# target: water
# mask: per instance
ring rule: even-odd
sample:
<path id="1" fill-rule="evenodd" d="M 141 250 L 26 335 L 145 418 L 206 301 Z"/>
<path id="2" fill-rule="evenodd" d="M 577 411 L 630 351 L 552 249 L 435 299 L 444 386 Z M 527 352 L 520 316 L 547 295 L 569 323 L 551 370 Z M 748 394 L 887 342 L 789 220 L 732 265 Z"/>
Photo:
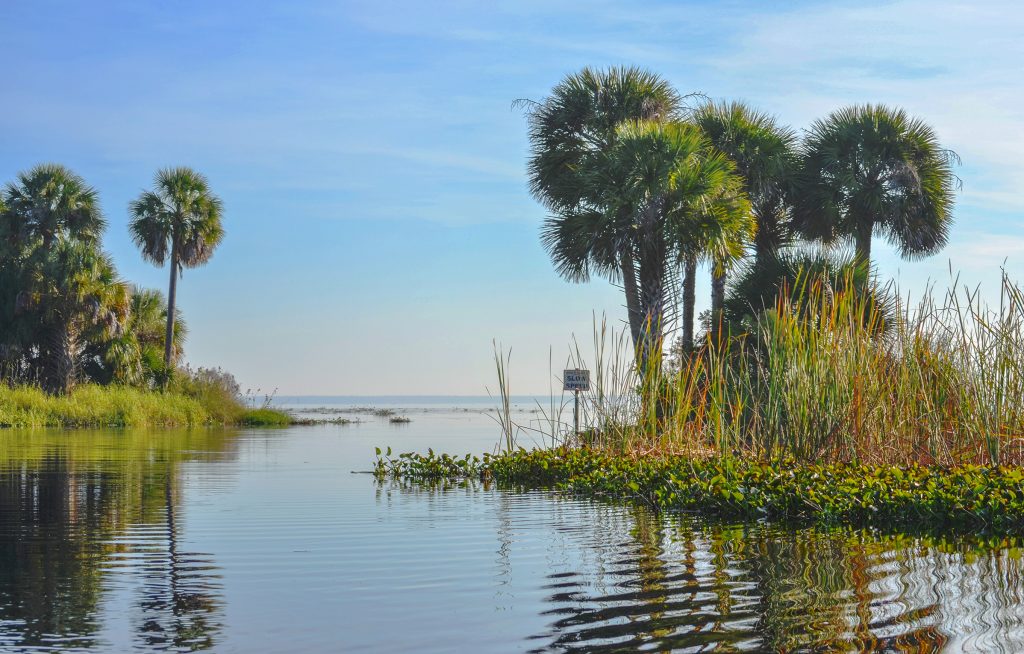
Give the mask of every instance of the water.
<path id="1" fill-rule="evenodd" d="M 19 651 L 414 652 L 809 651 L 1024 652 L 1024 568 L 1016 551 L 960 539 L 938 542 L 845 530 L 785 529 L 763 524 L 726 525 L 539 492 L 513 493 L 475 485 L 431 489 L 376 481 L 368 474 L 375 446 L 390 444 L 400 450 L 488 451 L 497 443 L 498 431 L 477 401 L 421 399 L 406 403 L 379 401 L 413 420 L 398 426 L 371 414 L 344 413 L 362 423 L 273 430 L 115 432 L 0 432 L 0 651 Z M 333 408 L 348 411 L 367 402 L 349 400 Z M 307 409 L 327 403 L 291 401 L 294 407 Z"/>

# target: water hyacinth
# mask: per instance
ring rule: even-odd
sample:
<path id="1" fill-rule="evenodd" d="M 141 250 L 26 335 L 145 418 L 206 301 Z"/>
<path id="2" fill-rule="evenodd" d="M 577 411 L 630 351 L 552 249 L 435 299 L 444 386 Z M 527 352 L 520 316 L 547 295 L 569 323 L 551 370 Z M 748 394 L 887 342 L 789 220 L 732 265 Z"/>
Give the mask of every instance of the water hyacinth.
<path id="1" fill-rule="evenodd" d="M 693 459 L 685 456 L 627 457 L 589 448 L 563 447 L 543 450 L 520 450 L 483 457 L 404 453 L 392 458 L 390 450 L 379 452 L 374 474 L 380 479 L 398 479 L 420 483 L 482 481 L 512 487 L 555 488 L 587 496 L 636 502 L 662 510 L 694 511 L 730 519 L 772 519 L 803 523 L 840 524 L 946 532 L 972 532 L 1000 536 L 1024 536 L 1024 468 L 966 465 L 955 467 L 910 465 L 824 464 L 798 464 L 792 460 L 756 461 L 729 458 Z"/>

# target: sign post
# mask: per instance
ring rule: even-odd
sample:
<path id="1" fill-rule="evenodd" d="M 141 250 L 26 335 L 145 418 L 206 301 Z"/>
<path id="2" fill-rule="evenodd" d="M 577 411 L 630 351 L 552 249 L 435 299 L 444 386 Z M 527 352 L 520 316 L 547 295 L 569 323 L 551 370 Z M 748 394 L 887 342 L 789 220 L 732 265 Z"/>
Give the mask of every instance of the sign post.
<path id="1" fill-rule="evenodd" d="M 563 391 L 573 391 L 574 395 L 574 434 L 579 435 L 579 395 L 581 391 L 585 392 L 590 390 L 590 383 L 589 370 L 579 369 L 568 369 L 563 371 Z"/>

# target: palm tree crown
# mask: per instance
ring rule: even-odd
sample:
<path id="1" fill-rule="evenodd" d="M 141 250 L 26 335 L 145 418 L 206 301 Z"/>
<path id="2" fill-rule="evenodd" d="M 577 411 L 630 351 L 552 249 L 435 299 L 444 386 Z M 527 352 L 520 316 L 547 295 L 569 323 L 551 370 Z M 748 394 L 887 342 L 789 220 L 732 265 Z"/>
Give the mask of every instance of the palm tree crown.
<path id="1" fill-rule="evenodd" d="M 946 244 L 951 224 L 955 178 L 951 168 L 957 155 L 940 147 L 933 128 L 903 111 L 880 105 L 855 105 L 838 111 L 812 125 L 805 140 L 797 216 L 799 226 L 804 233 L 827 242 L 839 238 L 851 238 L 861 259 L 870 262 L 872 235 L 884 236 L 904 258 L 922 257 L 935 253 Z"/>
<path id="2" fill-rule="evenodd" d="M 760 257 L 776 251 L 790 241 L 788 221 L 789 198 L 794 174 L 797 167 L 797 137 L 794 130 L 778 123 L 773 116 L 756 110 L 740 102 L 722 103 L 709 102 L 697 109 L 692 118 L 715 148 L 729 157 L 736 165 L 736 170 L 744 182 L 744 189 L 751 202 L 751 207 L 758 226 L 754 243 L 756 254 Z"/>
<path id="3" fill-rule="evenodd" d="M 554 211 L 577 208 L 584 200 L 584 186 L 578 178 L 579 165 L 587 158 L 607 151 L 614 143 L 619 125 L 630 120 L 667 120 L 675 117 L 680 108 L 680 97 L 673 87 L 658 75 L 635 67 L 612 67 L 605 70 L 587 68 L 566 78 L 554 88 L 549 98 L 533 106 L 529 114 L 529 136 L 533 152 L 528 165 L 530 190 L 538 200 Z"/>
<path id="4" fill-rule="evenodd" d="M 46 248 L 56 239 L 74 238 L 81 241 L 98 242 L 106 224 L 99 203 L 97 192 L 85 182 L 83 178 L 60 164 L 42 164 L 18 175 L 18 180 L 5 186 L 2 204 L 6 205 L 2 229 L 7 242 L 22 247 L 38 239 Z"/>
<path id="5" fill-rule="evenodd" d="M 205 264 L 212 256 L 214 250 L 223 238 L 223 229 L 221 224 L 222 202 L 209 191 L 208 180 L 201 174 L 188 168 L 170 168 L 159 171 L 154 181 L 154 190 L 143 192 L 130 206 L 131 220 L 129 228 L 132 237 L 145 259 L 161 267 L 170 257 L 172 265 L 190 268 Z"/>

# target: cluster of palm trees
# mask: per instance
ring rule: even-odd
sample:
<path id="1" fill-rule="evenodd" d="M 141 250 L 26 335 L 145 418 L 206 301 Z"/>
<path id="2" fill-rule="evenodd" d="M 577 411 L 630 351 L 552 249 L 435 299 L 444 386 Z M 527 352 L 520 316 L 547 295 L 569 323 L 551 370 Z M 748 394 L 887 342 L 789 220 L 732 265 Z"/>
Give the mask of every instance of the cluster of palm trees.
<path id="1" fill-rule="evenodd" d="M 737 102 L 719 103 L 681 95 L 660 76 L 631 66 L 601 70 L 588 68 L 564 78 L 543 101 L 529 104 L 530 191 L 550 211 L 542 229 L 542 240 L 560 275 L 580 283 L 597 274 L 623 286 L 631 334 L 642 368 L 662 344 L 671 309 L 681 295 L 680 336 L 684 350 L 694 350 L 695 287 L 698 264 L 707 263 L 712 270 L 709 342 L 719 343 L 726 317 L 727 275 L 743 264 L 746 278 L 768 281 L 801 260 L 800 245 L 813 241 L 831 247 L 853 242 L 856 256 L 845 265 L 869 270 L 872 236 L 885 237 L 905 258 L 928 256 L 945 246 L 952 217 L 955 154 L 941 147 L 931 127 L 899 110 L 880 105 L 859 105 L 841 109 L 813 123 L 802 137 L 770 116 Z M 732 307 L 744 305 L 743 298 L 730 298 Z"/>
<path id="2" fill-rule="evenodd" d="M 204 264 L 223 237 L 220 200 L 212 194 L 204 176 L 187 168 L 164 169 L 157 173 L 153 189 L 142 193 L 130 206 L 130 234 L 146 259 L 158 265 L 170 264 L 170 283 L 167 303 L 158 291 L 136 288 L 120 279 L 109 255 L 102 249 L 101 238 L 106 226 L 97 191 L 64 165 L 43 164 L 22 173 L 0 192 L 0 378 L 9 383 L 36 383 L 52 394 L 68 393 L 79 380 L 157 387 L 167 382 L 181 356 L 186 329 L 175 306 L 176 282 L 183 268 Z"/>

